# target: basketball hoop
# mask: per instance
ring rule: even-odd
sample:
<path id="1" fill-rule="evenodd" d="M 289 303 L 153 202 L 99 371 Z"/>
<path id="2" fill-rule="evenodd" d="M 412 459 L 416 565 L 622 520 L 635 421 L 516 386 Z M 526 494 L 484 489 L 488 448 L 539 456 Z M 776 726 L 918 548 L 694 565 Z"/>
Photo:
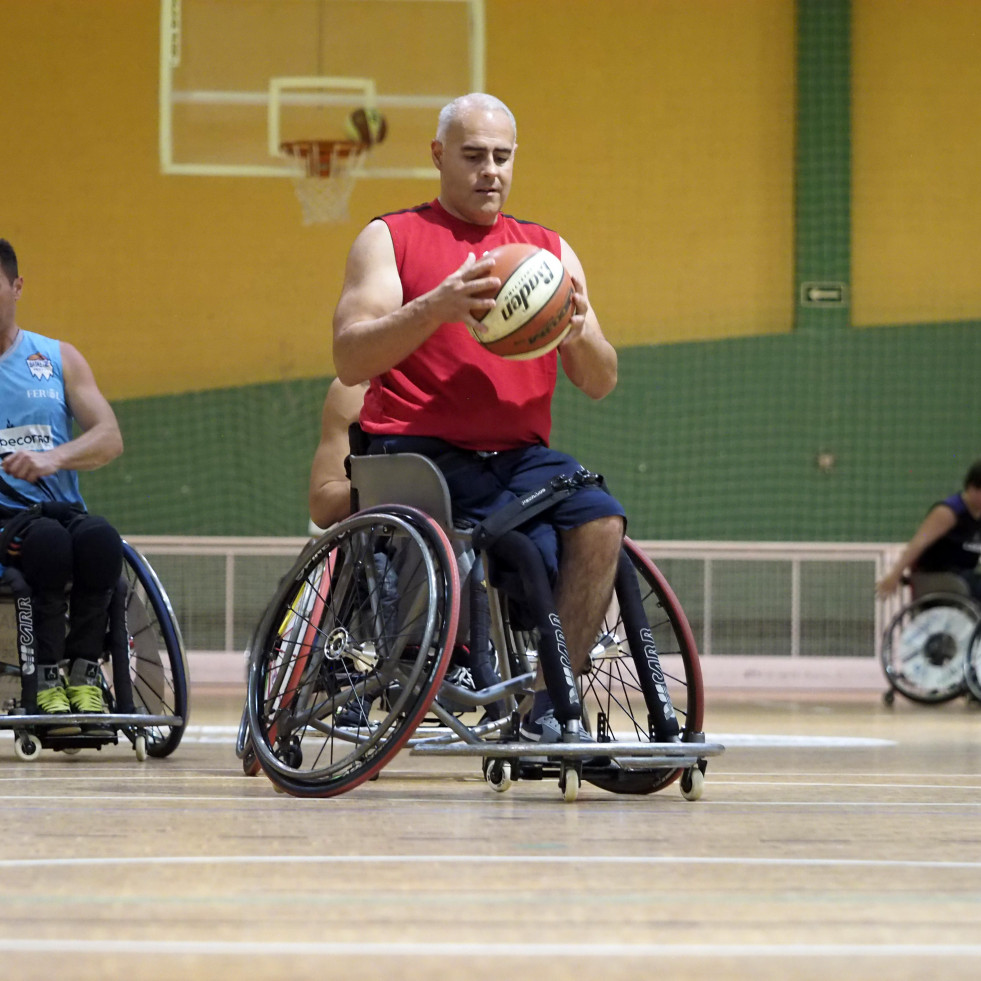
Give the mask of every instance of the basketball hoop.
<path id="1" fill-rule="evenodd" d="M 311 224 L 342 220 L 348 217 L 348 203 L 357 175 L 363 164 L 368 149 L 368 145 L 348 140 L 298 140 L 280 143 L 280 150 L 297 163 L 297 174 L 293 179 L 294 187 L 303 212 L 303 224 Z"/>

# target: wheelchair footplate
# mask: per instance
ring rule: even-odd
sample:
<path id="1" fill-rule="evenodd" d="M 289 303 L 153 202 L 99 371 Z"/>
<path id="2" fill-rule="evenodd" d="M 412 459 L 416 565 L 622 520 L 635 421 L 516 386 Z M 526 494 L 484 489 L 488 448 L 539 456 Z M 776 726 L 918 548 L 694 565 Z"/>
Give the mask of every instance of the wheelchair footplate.
<path id="1" fill-rule="evenodd" d="M 667 767 L 678 768 L 693 765 L 706 758 L 720 755 L 725 751 L 722 744 L 699 741 L 681 742 L 658 742 L 596 741 L 538 743 L 520 740 L 511 741 L 449 742 L 443 739 L 421 739 L 412 746 L 411 755 L 472 756 L 520 759 L 525 758 L 553 760 L 603 758 L 624 767 L 653 769 Z"/>
<path id="2" fill-rule="evenodd" d="M 146 758 L 146 730 L 158 726 L 172 726 L 184 724 L 180 716 L 127 713 L 67 713 L 54 716 L 49 714 L 19 714 L 0 715 L 0 731 L 13 730 L 16 755 L 21 759 L 31 759 L 42 749 L 61 751 L 71 754 L 87 748 L 101 749 L 104 745 L 118 745 L 121 731 L 133 744 L 139 761 Z M 61 728 L 76 725 L 81 731 L 77 733 L 50 733 L 51 728 Z"/>
<path id="3" fill-rule="evenodd" d="M 698 800 L 702 795 L 708 758 L 724 753 L 723 744 L 704 742 L 704 733 L 695 733 L 685 742 L 631 742 L 618 740 L 538 743 L 523 740 L 453 741 L 445 737 L 419 740 L 411 749 L 411 755 L 433 755 L 457 757 L 480 756 L 485 780 L 497 793 L 507 790 L 515 779 L 536 780 L 556 778 L 566 802 L 575 801 L 583 779 L 601 788 L 618 792 L 647 794 L 671 782 L 679 775 L 682 795 L 689 800 Z"/>

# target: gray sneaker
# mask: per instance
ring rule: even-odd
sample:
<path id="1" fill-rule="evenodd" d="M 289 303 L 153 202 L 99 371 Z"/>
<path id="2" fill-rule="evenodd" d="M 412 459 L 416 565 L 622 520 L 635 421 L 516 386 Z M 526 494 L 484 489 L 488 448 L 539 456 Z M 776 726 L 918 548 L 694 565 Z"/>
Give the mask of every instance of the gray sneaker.
<path id="1" fill-rule="evenodd" d="M 532 720 L 530 713 L 521 718 L 519 733 L 522 739 L 532 742 L 552 743 L 562 740 L 562 727 L 555 717 L 553 708 L 549 708 L 541 715 Z"/>
<path id="2" fill-rule="evenodd" d="M 553 708 L 549 708 L 540 716 L 532 721 L 530 714 L 523 717 L 520 724 L 519 731 L 521 738 L 531 742 L 552 743 L 561 741 L 563 737 L 563 731 L 562 726 L 555 717 Z M 588 731 L 580 727 L 578 742 L 591 743 L 595 741 Z"/>

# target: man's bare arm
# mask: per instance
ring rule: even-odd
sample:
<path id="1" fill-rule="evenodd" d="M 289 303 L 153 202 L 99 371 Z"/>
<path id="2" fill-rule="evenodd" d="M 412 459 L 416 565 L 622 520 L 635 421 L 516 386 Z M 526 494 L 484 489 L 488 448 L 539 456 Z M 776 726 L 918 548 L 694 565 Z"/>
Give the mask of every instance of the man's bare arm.
<path id="1" fill-rule="evenodd" d="M 499 279 L 485 275 L 493 264 L 491 259 L 476 260 L 472 255 L 434 289 L 402 305 L 403 295 L 390 234 L 384 222 L 376 219 L 357 236 L 348 257 L 343 288 L 334 316 L 333 355 L 337 375 L 345 385 L 354 385 L 388 371 L 420 346 L 442 323 L 461 322 L 475 329 L 480 328 L 472 312 L 491 309 L 493 299 L 477 299 L 475 294 L 500 287 Z"/>
<path id="2" fill-rule="evenodd" d="M 569 333 L 558 348 L 565 373 L 574 384 L 592 398 L 597 399 L 603 398 L 617 385 L 617 352 L 604 336 L 595 312 L 589 303 L 584 272 L 580 261 L 569 245 L 562 239 L 562 261 L 572 276 L 575 289 L 576 312 Z"/>
<path id="3" fill-rule="evenodd" d="M 20 451 L 10 454 L 3 459 L 2 466 L 5 473 L 32 483 L 59 470 L 94 471 L 122 454 L 123 441 L 114 412 L 98 387 L 90 367 L 84 357 L 70 344 L 61 341 L 61 348 L 66 397 L 70 409 L 82 432 L 77 437 L 50 450 L 42 452 Z"/>

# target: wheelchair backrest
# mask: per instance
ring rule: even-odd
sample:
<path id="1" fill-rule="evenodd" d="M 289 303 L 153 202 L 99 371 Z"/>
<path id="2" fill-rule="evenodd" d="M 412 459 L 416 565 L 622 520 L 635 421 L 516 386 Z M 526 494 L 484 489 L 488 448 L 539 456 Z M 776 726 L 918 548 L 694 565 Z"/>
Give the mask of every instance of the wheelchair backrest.
<path id="1" fill-rule="evenodd" d="M 350 456 L 352 488 L 356 496 L 358 509 L 396 504 L 418 508 L 438 522 L 449 535 L 453 530 L 452 511 L 449 492 L 443 475 L 429 457 L 414 453 L 400 453 L 386 455 Z"/>

